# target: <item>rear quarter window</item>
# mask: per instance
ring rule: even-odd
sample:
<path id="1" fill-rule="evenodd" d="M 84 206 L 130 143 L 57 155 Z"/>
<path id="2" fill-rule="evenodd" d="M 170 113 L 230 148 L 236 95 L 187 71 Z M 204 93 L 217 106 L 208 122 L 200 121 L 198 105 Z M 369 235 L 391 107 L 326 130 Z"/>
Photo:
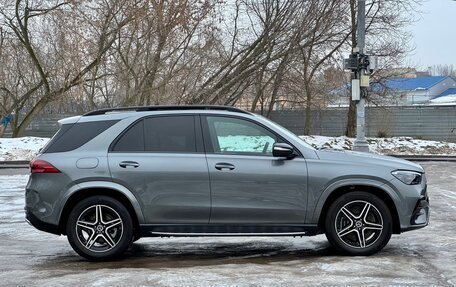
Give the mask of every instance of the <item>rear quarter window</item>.
<path id="1" fill-rule="evenodd" d="M 126 130 L 115 143 L 111 150 L 115 152 L 142 152 L 145 150 L 144 143 L 144 124 L 142 119 Z"/>
<path id="2" fill-rule="evenodd" d="M 119 120 L 112 120 L 110 121 L 100 121 L 69 124 L 62 125 L 62 126 L 56 134 L 51 140 L 43 149 L 42 153 L 48 153 L 65 152 L 73 150 L 78 148 L 85 144 L 106 130 L 117 122 Z"/>

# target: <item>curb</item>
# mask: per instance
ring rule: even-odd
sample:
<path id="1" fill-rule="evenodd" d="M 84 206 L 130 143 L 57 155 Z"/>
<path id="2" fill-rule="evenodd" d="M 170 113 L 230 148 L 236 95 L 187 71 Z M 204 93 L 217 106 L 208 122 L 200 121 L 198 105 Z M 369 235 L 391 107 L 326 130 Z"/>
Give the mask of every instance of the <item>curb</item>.
<path id="1" fill-rule="evenodd" d="M 17 161 L 0 161 L 0 165 L 15 164 L 28 165 L 30 161 L 26 160 L 19 160 Z"/>
<path id="2" fill-rule="evenodd" d="M 16 169 L 29 168 L 29 161 L 21 160 L 23 161 L 0 161 L 0 169 Z"/>
<path id="3" fill-rule="evenodd" d="M 439 162 L 456 162 L 456 156 L 452 156 L 426 155 L 388 155 L 390 156 L 416 162 L 432 161 Z"/>

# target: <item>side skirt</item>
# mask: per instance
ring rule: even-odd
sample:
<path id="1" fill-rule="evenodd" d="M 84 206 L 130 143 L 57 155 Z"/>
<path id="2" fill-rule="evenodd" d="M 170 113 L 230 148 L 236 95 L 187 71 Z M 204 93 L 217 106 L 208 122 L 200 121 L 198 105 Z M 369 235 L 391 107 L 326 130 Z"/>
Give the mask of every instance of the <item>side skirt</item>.
<path id="1" fill-rule="evenodd" d="M 142 237 L 155 237 L 160 236 L 165 237 L 178 236 L 182 237 L 201 236 L 309 236 L 316 235 L 318 230 L 317 225 L 235 225 L 211 224 L 192 225 L 188 224 L 156 225 L 144 224 L 140 226 Z"/>

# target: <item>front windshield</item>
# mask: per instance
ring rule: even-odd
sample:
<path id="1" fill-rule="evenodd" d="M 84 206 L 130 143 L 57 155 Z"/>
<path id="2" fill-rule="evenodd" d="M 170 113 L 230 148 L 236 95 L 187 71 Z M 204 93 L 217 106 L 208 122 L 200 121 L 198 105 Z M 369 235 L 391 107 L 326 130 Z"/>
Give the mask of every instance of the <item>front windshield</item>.
<path id="1" fill-rule="evenodd" d="M 257 114 L 254 115 L 266 121 L 271 125 L 278 129 L 279 129 L 288 136 L 300 141 L 305 147 L 310 149 L 313 150 L 317 150 L 309 144 L 304 140 L 295 134 L 284 127 L 273 121 L 261 115 Z"/>

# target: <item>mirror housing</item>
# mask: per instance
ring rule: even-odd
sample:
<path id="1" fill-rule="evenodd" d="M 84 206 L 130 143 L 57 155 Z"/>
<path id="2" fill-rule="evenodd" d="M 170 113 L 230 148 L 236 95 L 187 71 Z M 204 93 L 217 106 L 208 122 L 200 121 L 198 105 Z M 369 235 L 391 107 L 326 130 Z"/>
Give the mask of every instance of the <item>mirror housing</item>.
<path id="1" fill-rule="evenodd" d="M 273 156 L 276 157 L 280 157 L 290 159 L 294 158 L 296 155 L 296 153 L 294 149 L 291 145 L 284 143 L 275 143 L 273 146 Z"/>

